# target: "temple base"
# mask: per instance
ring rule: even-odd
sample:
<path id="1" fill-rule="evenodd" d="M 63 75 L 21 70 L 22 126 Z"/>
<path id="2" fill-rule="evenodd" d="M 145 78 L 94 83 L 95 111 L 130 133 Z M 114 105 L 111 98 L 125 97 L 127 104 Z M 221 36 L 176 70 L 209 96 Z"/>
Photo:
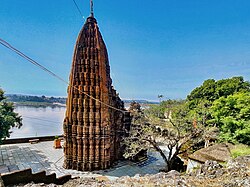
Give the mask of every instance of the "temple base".
<path id="1" fill-rule="evenodd" d="M 102 170 L 109 169 L 111 167 L 111 163 L 109 161 L 103 162 L 97 162 L 93 163 L 87 162 L 82 162 L 66 161 L 65 159 L 63 166 L 63 168 L 68 169 L 76 170 L 81 171 L 91 171 Z"/>

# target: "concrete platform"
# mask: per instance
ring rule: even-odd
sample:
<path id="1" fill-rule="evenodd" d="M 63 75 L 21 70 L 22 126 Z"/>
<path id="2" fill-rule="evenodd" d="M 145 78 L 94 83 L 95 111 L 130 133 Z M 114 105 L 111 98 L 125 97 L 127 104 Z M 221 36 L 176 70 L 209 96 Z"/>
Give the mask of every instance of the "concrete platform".
<path id="1" fill-rule="evenodd" d="M 75 177 L 94 177 L 98 176 L 103 175 L 110 177 L 133 176 L 136 174 L 142 174 L 140 175 L 149 174 L 153 174 L 158 173 L 160 169 L 164 166 L 164 162 L 161 158 L 157 153 L 150 153 L 148 160 L 141 162 L 135 163 L 128 161 L 118 162 L 113 168 L 106 170 L 91 172 L 81 172 L 73 170 L 67 170 L 62 167 L 63 163 L 63 149 L 53 149 L 53 141 L 49 141 L 47 142 L 40 142 L 36 144 L 24 143 L 19 144 L 3 145 L 0 146 L 0 173 L 4 173 L 19 170 L 31 168 L 33 173 L 45 170 L 47 174 L 54 173 L 59 177 L 65 175 L 70 174 Z"/>

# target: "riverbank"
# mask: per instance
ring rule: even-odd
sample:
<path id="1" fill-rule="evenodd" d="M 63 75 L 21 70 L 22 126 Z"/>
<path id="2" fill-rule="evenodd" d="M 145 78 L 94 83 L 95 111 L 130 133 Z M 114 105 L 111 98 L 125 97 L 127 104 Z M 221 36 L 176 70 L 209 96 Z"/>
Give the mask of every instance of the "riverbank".
<path id="1" fill-rule="evenodd" d="M 41 107 L 45 108 L 48 107 L 53 107 L 51 108 L 60 107 L 66 107 L 66 104 L 59 103 L 55 103 L 41 102 L 14 102 L 15 107 L 21 106 L 32 107 L 38 108 Z"/>

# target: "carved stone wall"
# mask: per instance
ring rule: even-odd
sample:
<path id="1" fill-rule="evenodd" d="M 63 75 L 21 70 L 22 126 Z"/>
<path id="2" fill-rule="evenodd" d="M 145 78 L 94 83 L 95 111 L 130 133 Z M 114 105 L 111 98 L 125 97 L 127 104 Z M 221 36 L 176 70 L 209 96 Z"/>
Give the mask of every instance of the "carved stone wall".
<path id="1" fill-rule="evenodd" d="M 115 107 L 124 110 L 124 105 L 112 85 L 112 81 L 110 75 L 110 69 L 107 50 L 98 27 L 96 19 L 92 16 L 87 18 L 87 19 L 79 35 L 75 46 L 72 66 L 70 76 L 70 85 L 68 88 L 67 108 L 64 123 L 64 139 L 65 137 L 64 152 L 65 158 L 64 163 L 64 167 L 68 169 L 75 169 L 83 171 L 88 171 L 101 169 L 105 169 L 111 166 L 113 162 L 119 158 L 120 154 L 120 144 L 121 134 L 123 134 L 124 124 L 124 116 L 122 112 L 113 109 L 99 102 L 98 100 Z M 87 94 L 97 99 L 95 100 L 86 95 Z"/>

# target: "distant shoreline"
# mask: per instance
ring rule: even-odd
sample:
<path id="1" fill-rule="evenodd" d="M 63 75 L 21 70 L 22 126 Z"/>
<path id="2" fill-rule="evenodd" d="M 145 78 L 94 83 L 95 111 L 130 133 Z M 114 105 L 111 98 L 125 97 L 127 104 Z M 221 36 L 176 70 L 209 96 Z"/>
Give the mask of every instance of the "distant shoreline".
<path id="1" fill-rule="evenodd" d="M 66 98 L 64 97 L 54 97 L 38 96 L 24 95 L 12 94 L 8 94 L 7 97 L 7 101 L 12 102 L 13 102 L 15 106 L 19 106 L 38 107 L 66 107 Z M 129 104 L 134 101 L 139 103 L 142 105 L 155 104 L 159 104 L 159 102 L 156 102 L 144 100 L 131 100 L 127 99 L 122 101 L 124 102 L 124 103 L 127 108 Z"/>
<path id="2" fill-rule="evenodd" d="M 39 102 L 13 102 L 15 107 L 20 106 L 35 107 L 53 107 L 51 108 L 58 107 L 66 107 L 66 104 L 57 103 L 53 103 Z"/>

